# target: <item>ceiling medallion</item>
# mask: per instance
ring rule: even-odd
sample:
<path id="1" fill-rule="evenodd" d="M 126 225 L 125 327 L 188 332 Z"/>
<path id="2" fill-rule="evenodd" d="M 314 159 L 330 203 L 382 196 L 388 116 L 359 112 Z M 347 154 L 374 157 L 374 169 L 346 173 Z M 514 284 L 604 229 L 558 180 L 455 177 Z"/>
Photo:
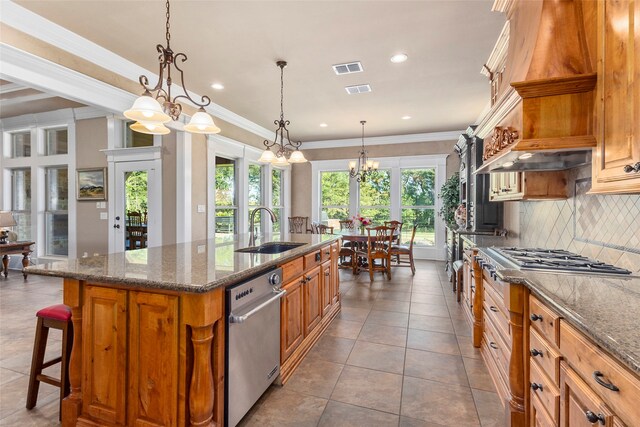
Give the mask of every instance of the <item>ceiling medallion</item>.
<path id="1" fill-rule="evenodd" d="M 150 87 L 148 79 L 144 74 L 139 77 L 139 82 L 145 92 L 136 99 L 131 109 L 124 112 L 125 117 L 137 121 L 130 126 L 132 130 L 143 133 L 158 135 L 169 134 L 169 129 L 163 124 L 173 120 L 177 120 L 182 112 L 182 105 L 176 101 L 182 98 L 187 99 L 200 109 L 192 116 L 190 121 L 183 129 L 192 133 L 213 134 L 221 131 L 214 123 L 213 118 L 203 109 L 211 103 L 209 96 L 201 96 L 201 102 L 194 101 L 188 93 L 185 85 L 183 71 L 178 64 L 186 62 L 187 56 L 183 53 L 174 54 L 170 46 L 170 7 L 169 0 L 166 0 L 166 47 L 159 44 L 155 47 L 159 55 L 159 76 L 158 81 L 154 87 Z M 172 98 L 171 94 L 172 78 L 172 66 L 180 73 L 180 83 L 184 93 Z M 166 89 L 163 88 L 166 73 Z"/>
<path id="2" fill-rule="evenodd" d="M 350 177 L 355 179 L 359 182 L 365 182 L 367 178 L 372 172 L 377 171 L 379 165 L 379 161 L 374 161 L 368 158 L 364 142 L 364 127 L 367 121 L 360 121 L 362 128 L 362 146 L 357 160 L 349 162 Z"/>
<path id="3" fill-rule="evenodd" d="M 273 122 L 278 126 L 275 132 L 275 137 L 274 141 L 264 140 L 265 149 L 258 162 L 269 163 L 276 165 L 286 166 L 290 163 L 303 163 L 308 161 L 299 149 L 302 143 L 300 142 L 291 141 L 287 127 L 291 122 L 284 119 L 283 106 L 283 71 L 288 62 L 280 60 L 275 63 L 280 68 L 281 78 L 281 86 L 280 119 Z"/>

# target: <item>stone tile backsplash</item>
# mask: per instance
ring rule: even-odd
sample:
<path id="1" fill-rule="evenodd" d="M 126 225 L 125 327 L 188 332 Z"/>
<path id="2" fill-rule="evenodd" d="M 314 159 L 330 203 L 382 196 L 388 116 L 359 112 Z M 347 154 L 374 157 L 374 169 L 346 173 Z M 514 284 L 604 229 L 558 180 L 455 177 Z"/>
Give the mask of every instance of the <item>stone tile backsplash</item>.
<path id="1" fill-rule="evenodd" d="M 568 200 L 552 201 L 525 201 L 513 204 L 507 209 L 519 209 L 519 230 L 509 230 L 517 235 L 530 246 L 565 249 L 628 269 L 640 274 L 640 195 L 592 195 L 586 194 L 590 188 L 590 168 L 586 167 L 571 171 L 570 178 L 572 196 Z"/>

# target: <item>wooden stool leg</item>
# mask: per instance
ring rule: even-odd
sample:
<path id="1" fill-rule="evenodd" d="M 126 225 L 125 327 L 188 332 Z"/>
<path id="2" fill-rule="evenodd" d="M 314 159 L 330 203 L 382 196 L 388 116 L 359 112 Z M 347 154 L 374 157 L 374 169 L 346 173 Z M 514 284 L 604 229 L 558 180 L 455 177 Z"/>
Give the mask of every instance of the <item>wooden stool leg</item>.
<path id="1" fill-rule="evenodd" d="M 62 331 L 62 349 L 61 372 L 60 402 L 59 417 L 61 421 L 62 410 L 62 400 L 70 393 L 70 385 L 68 375 L 68 365 L 71 353 L 73 340 L 73 327 L 71 322 L 67 322 Z"/>
<path id="2" fill-rule="evenodd" d="M 26 407 L 28 409 L 32 409 L 36 405 L 40 382 L 37 378 L 42 372 L 42 367 L 44 359 L 49 329 L 48 327 L 44 326 L 42 318 L 38 318 L 32 359 Z"/>

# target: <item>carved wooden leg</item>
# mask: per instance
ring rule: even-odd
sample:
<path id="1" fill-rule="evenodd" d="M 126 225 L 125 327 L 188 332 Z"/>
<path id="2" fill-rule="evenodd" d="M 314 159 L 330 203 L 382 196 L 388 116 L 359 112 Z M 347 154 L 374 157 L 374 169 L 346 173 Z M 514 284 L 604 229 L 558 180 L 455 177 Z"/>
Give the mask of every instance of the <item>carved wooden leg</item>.
<path id="1" fill-rule="evenodd" d="M 524 365 L 526 358 L 524 354 L 523 319 L 523 314 L 510 311 L 510 321 L 512 336 L 512 349 L 509 364 L 509 385 L 511 397 L 507 406 L 507 426 L 525 426 L 525 408 L 524 403 L 525 399 L 524 394 L 525 394 Z"/>
<path id="2" fill-rule="evenodd" d="M 8 267 L 9 259 L 8 255 L 5 254 L 2 259 L 3 270 L 5 278 L 8 276 Z"/>
<path id="3" fill-rule="evenodd" d="M 475 291 L 472 303 L 473 325 L 473 343 L 474 347 L 479 348 L 481 345 L 483 330 L 482 308 L 483 304 L 483 293 L 482 270 L 478 263 L 474 259 L 473 266 Z"/>
<path id="4" fill-rule="evenodd" d="M 201 426 L 213 427 L 215 425 L 212 419 L 213 413 L 215 393 L 214 388 L 212 363 L 212 353 L 213 325 L 198 327 L 192 327 L 193 361 L 193 369 L 191 381 L 189 398 L 190 422 L 192 427 Z"/>
<path id="5" fill-rule="evenodd" d="M 62 401 L 62 423 L 63 427 L 68 427 L 75 426 L 82 409 L 82 392 L 81 388 L 82 368 L 82 297 L 80 284 L 77 280 L 65 279 L 64 284 L 64 303 L 72 308 L 73 340 L 73 344 L 70 357 L 69 366 L 68 378 L 70 385 L 70 395 Z"/>
<path id="6" fill-rule="evenodd" d="M 27 274 L 25 270 L 25 269 L 29 264 L 29 253 L 31 252 L 24 252 L 23 255 L 22 263 L 23 267 L 22 271 L 24 279 L 28 278 L 27 277 Z"/>

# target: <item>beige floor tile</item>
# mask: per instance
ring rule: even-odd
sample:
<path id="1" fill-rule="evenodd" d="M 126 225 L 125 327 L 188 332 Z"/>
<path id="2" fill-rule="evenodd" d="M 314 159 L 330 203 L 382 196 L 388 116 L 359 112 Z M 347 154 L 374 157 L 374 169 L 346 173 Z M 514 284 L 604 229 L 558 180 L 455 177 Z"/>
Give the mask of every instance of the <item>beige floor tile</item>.
<path id="1" fill-rule="evenodd" d="M 361 300 L 366 301 L 375 301 L 377 296 L 380 291 L 359 287 L 353 287 L 343 295 L 343 298 L 352 298 Z"/>
<path id="2" fill-rule="evenodd" d="M 336 317 L 337 318 L 364 323 L 369 314 L 370 310 L 369 308 L 361 308 L 342 306 L 340 311 Z"/>
<path id="3" fill-rule="evenodd" d="M 316 358 L 336 363 L 344 364 L 348 358 L 355 342 L 355 339 L 350 339 L 332 336 L 325 334 L 318 341 L 311 350 L 307 356 L 311 358 Z"/>
<path id="4" fill-rule="evenodd" d="M 496 391 L 488 370 L 483 360 L 484 359 L 477 359 L 464 357 L 463 360 L 469 381 L 470 386 L 473 388 L 492 392 Z"/>
<path id="5" fill-rule="evenodd" d="M 425 421 L 407 417 L 401 416 L 400 419 L 399 427 L 442 427 L 442 424 L 431 423 Z"/>
<path id="6" fill-rule="evenodd" d="M 287 389 L 306 394 L 327 399 L 329 398 L 338 379 L 342 371 L 344 365 L 331 362 L 315 358 L 305 358 L 285 385 Z"/>
<path id="7" fill-rule="evenodd" d="M 470 388 L 410 377 L 404 377 L 401 415 L 426 421 L 446 425 L 460 427 L 476 427 L 480 424 Z"/>
<path id="8" fill-rule="evenodd" d="M 410 305 L 409 301 L 382 300 L 381 300 L 377 300 L 373 306 L 373 310 L 391 311 L 405 313 L 409 313 Z"/>
<path id="9" fill-rule="evenodd" d="M 382 290 L 384 290 L 396 292 L 410 292 L 412 291 L 412 287 L 411 283 L 401 282 L 387 282 L 382 284 Z"/>
<path id="10" fill-rule="evenodd" d="M 449 318 L 449 311 L 446 304 L 431 304 L 412 302 L 410 309 L 410 313 L 413 314 L 433 316 L 437 316 L 447 318 Z"/>
<path id="11" fill-rule="evenodd" d="M 443 292 L 441 288 L 433 285 L 425 286 L 418 284 L 414 284 L 412 288 L 412 294 L 428 294 L 436 296 L 444 296 Z"/>
<path id="12" fill-rule="evenodd" d="M 350 366 L 345 366 L 332 395 L 330 400 L 336 400 L 341 402 L 391 413 L 398 414 L 400 409 L 400 405 L 403 375 L 399 375 L 367 369 Z"/>
<path id="13" fill-rule="evenodd" d="M 408 330 L 407 347 L 415 349 L 460 356 L 460 352 L 455 335 L 436 332 L 412 329 Z"/>
<path id="14" fill-rule="evenodd" d="M 504 408 L 497 393 L 480 390 L 476 390 L 472 389 L 473 396 L 482 427 L 504 427 L 504 417 L 505 415 Z"/>
<path id="15" fill-rule="evenodd" d="M 326 399 L 306 395 L 290 390 L 285 386 L 283 387 L 272 387 L 267 398 L 259 407 L 251 417 L 243 422 L 243 426 L 249 427 L 315 427 L 319 421 L 322 414 L 327 403 Z"/>
<path id="16" fill-rule="evenodd" d="M 365 324 L 362 329 L 358 337 L 358 340 L 390 345 L 404 347 L 406 346 L 407 328 L 386 326 L 374 324 Z"/>
<path id="17" fill-rule="evenodd" d="M 444 383 L 453 384 L 464 386 L 469 386 L 464 364 L 461 357 L 412 349 L 407 349 L 404 375 L 408 376 L 436 381 Z"/>
<path id="18" fill-rule="evenodd" d="M 408 326 L 409 314 L 405 313 L 386 311 L 371 310 L 365 324 L 377 324 L 387 326 L 391 326 L 402 327 L 406 328 Z"/>
<path id="19" fill-rule="evenodd" d="M 473 347 L 472 337 L 462 336 L 456 336 L 459 346 L 460 352 L 462 356 L 471 358 L 480 359 L 482 358 L 479 348 Z"/>
<path id="20" fill-rule="evenodd" d="M 322 416 L 318 425 L 320 427 L 361 427 L 365 426 L 388 427 L 398 427 L 398 415 L 391 414 L 335 401 L 329 401 Z"/>
<path id="21" fill-rule="evenodd" d="M 384 289 L 378 295 L 378 299 L 390 300 L 403 301 L 410 301 L 411 297 L 411 292 L 406 292 L 396 291 Z"/>
<path id="22" fill-rule="evenodd" d="M 22 376 L 7 383 L 2 386 L 2 391 L 0 395 L 0 419 L 3 419 L 21 409 L 25 407 L 29 380 L 28 376 Z M 59 389 L 46 383 L 41 383 L 39 388 L 38 399 L 38 405 L 44 405 L 48 401 L 47 399 L 50 395 L 55 394 L 55 399 L 59 399 Z"/>
<path id="23" fill-rule="evenodd" d="M 365 309 L 370 309 L 374 306 L 374 301 L 370 301 L 362 300 L 355 298 L 341 297 L 341 305 L 344 307 L 349 307 Z"/>
<path id="24" fill-rule="evenodd" d="M 433 316 L 427 316 L 414 314 L 410 314 L 409 319 L 409 328 L 416 329 L 438 332 L 454 334 L 454 329 L 451 321 L 449 318 Z"/>
<path id="25" fill-rule="evenodd" d="M 344 338 L 353 339 L 357 338 L 362 328 L 363 323 L 340 319 L 334 319 L 329 326 L 325 332 L 327 335 Z"/>
<path id="26" fill-rule="evenodd" d="M 411 296 L 411 302 L 431 304 L 444 305 L 446 304 L 445 296 L 431 293 L 417 293 L 413 292 Z"/>
<path id="27" fill-rule="evenodd" d="M 59 397 L 58 393 L 52 393 L 47 396 L 39 397 L 36 407 L 28 411 L 23 405 L 14 412 L 8 416 L 0 420 L 0 426 L 27 427 L 51 427 L 60 425 L 59 418 Z"/>
<path id="28" fill-rule="evenodd" d="M 355 366 L 398 374 L 402 374 L 403 370 L 405 354 L 405 348 L 401 347 L 379 344 L 363 341 L 356 341 L 354 346 L 347 361 L 347 365 Z"/>
<path id="29" fill-rule="evenodd" d="M 22 377 L 26 375 L 18 372 L 3 368 L 0 368 L 0 385 L 3 385 Z"/>

